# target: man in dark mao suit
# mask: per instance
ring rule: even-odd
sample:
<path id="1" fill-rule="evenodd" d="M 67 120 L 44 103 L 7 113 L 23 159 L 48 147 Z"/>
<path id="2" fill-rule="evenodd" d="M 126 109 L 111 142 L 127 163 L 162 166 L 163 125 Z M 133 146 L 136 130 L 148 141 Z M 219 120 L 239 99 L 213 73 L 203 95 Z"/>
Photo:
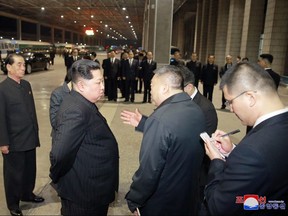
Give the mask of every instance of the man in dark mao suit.
<path id="1" fill-rule="evenodd" d="M 74 63 L 71 70 L 73 87 L 70 94 L 65 97 L 56 116 L 55 132 L 52 138 L 52 148 L 50 154 L 50 160 L 51 164 L 50 171 L 50 176 L 57 192 L 61 199 L 62 208 L 61 215 L 107 215 L 109 203 L 113 202 L 115 195 L 115 191 L 118 191 L 119 165 L 119 160 L 118 145 L 116 140 L 105 119 L 101 114 L 95 104 L 100 98 L 104 96 L 104 79 L 98 64 L 90 60 L 83 59 Z"/>
<path id="2" fill-rule="evenodd" d="M 214 87 L 217 83 L 218 77 L 218 65 L 214 64 L 215 58 L 215 56 L 213 55 L 209 55 L 207 64 L 203 65 L 202 71 L 201 72 L 201 76 L 200 78 L 203 85 L 203 96 L 207 98 L 212 102 L 213 97 L 213 93 Z"/>
<path id="3" fill-rule="evenodd" d="M 126 196 L 129 209 L 135 213 L 137 207 L 142 215 L 197 215 L 198 199 L 199 175 L 204 151 L 199 139 L 199 135 L 205 128 L 205 119 L 202 111 L 183 90 L 183 78 L 180 69 L 175 66 L 168 65 L 157 69 L 152 79 L 151 86 L 152 101 L 157 107 L 155 111 L 149 116 L 144 125 L 143 138 L 140 153 L 140 165 L 133 177 L 133 181 Z"/>
<path id="4" fill-rule="evenodd" d="M 253 126 L 252 130 L 243 138 L 236 147 L 230 140 L 228 136 L 224 136 L 224 131 L 216 130 L 213 136 L 216 142 L 214 144 L 226 157 L 226 160 L 222 159 L 218 152 L 212 147 L 213 143 L 208 140 L 205 145 L 206 153 L 211 160 L 208 176 L 208 183 L 205 189 L 205 196 L 210 214 L 213 215 L 287 215 L 288 189 L 288 180 L 285 176 L 288 172 L 287 142 L 288 126 L 288 108 L 284 106 L 276 91 L 275 85 L 269 74 L 256 64 L 246 63 L 238 63 L 223 75 L 220 85 L 231 111 L 239 118 L 243 125 L 248 125 Z M 253 206 L 250 201 L 245 202 L 245 195 L 251 195 L 251 193 L 259 197 L 251 199 Z M 269 202 L 271 207 L 276 203 L 278 207 L 269 209 Z"/>
<path id="5" fill-rule="evenodd" d="M 25 62 L 22 56 L 17 54 L 10 54 L 7 59 L 6 66 L 8 72 L 8 76 L 0 85 L 0 147 L 3 157 L 4 183 L 7 206 L 10 211 L 11 215 L 22 215 L 22 211 L 19 207 L 19 200 L 33 202 L 43 202 L 44 198 L 36 196 L 33 192 L 35 184 L 36 172 L 36 147 L 40 146 L 38 131 L 38 126 L 37 119 L 32 91 L 30 83 L 23 79 L 25 72 Z"/>

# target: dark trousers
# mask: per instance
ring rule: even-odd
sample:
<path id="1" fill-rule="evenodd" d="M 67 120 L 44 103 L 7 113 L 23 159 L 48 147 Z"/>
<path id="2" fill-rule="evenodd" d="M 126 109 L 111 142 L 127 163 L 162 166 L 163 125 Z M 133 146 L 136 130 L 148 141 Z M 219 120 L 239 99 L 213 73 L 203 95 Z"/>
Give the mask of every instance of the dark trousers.
<path id="1" fill-rule="evenodd" d="M 22 152 L 10 152 L 7 154 L 3 154 L 3 169 L 4 183 L 6 199 L 7 206 L 10 210 L 19 208 L 19 204 L 20 200 L 27 200 L 34 197 L 33 191 L 35 186 L 36 172 L 36 149 Z"/>
<path id="2" fill-rule="evenodd" d="M 214 85 L 211 85 L 203 84 L 203 93 L 204 97 L 208 98 L 212 103 L 213 92 L 214 88 Z"/>
<path id="3" fill-rule="evenodd" d="M 107 81 L 108 88 L 107 90 L 108 92 L 107 91 L 108 95 L 108 100 L 117 100 L 117 78 L 108 78 Z"/>
<path id="4" fill-rule="evenodd" d="M 148 101 L 151 101 L 151 81 L 149 80 L 144 80 L 144 91 L 143 102 L 147 102 L 147 95 L 148 97 Z"/>
<path id="5" fill-rule="evenodd" d="M 222 107 L 226 107 L 225 102 L 226 104 L 226 100 L 224 96 L 224 92 L 222 90 Z"/>
<path id="6" fill-rule="evenodd" d="M 125 97 L 125 101 L 129 101 L 129 97 L 131 96 L 130 100 L 133 101 L 134 101 L 135 97 L 135 91 L 136 83 L 135 79 L 131 78 L 133 79 L 126 79 L 125 86 L 126 87 L 125 94 L 126 94 Z"/>
<path id="7" fill-rule="evenodd" d="M 68 215 L 66 216 L 75 215 L 84 216 L 88 215 L 95 216 L 106 216 L 108 211 L 109 205 L 110 204 L 104 205 L 94 205 L 93 207 L 89 208 L 85 208 L 74 203 L 70 201 L 65 199 L 61 199 L 61 215 Z"/>
<path id="8" fill-rule="evenodd" d="M 142 91 L 143 81 L 139 78 L 140 79 L 136 80 L 136 86 L 135 90 L 137 93 L 141 93 Z"/>

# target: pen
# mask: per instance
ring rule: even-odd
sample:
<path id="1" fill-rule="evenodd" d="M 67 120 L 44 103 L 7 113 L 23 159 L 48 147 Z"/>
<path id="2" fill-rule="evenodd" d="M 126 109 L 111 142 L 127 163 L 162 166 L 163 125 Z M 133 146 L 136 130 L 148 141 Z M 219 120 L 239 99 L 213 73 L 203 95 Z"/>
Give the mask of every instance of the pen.
<path id="1" fill-rule="evenodd" d="M 139 209 L 140 208 L 136 208 L 138 216 L 141 216 Z"/>
<path id="2" fill-rule="evenodd" d="M 227 136 L 238 133 L 239 132 L 241 131 L 238 129 L 236 130 L 234 130 L 225 134 L 224 134 L 219 137 L 223 137 Z"/>

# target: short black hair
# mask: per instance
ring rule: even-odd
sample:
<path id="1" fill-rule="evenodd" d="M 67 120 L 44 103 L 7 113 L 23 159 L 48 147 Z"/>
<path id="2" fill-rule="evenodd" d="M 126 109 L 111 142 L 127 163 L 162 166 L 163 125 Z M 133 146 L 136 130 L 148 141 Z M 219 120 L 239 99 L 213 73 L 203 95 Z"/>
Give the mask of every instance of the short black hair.
<path id="1" fill-rule="evenodd" d="M 91 54 L 94 58 L 98 55 L 97 54 L 96 52 L 91 52 Z"/>
<path id="2" fill-rule="evenodd" d="M 266 71 L 259 65 L 255 63 L 246 62 L 243 62 L 236 64 L 233 66 L 226 72 L 225 73 L 221 79 L 220 85 L 220 89 L 223 90 L 224 86 L 226 86 L 229 93 L 235 92 L 236 94 L 242 92 L 246 90 L 247 91 L 253 90 L 255 91 L 259 90 L 260 91 L 275 92 L 276 90 L 275 84 L 273 80 L 267 71 Z"/>
<path id="3" fill-rule="evenodd" d="M 194 86 L 195 82 L 195 77 L 192 71 L 189 70 L 186 66 L 182 65 L 178 64 L 180 65 L 177 65 L 178 69 L 179 67 L 182 74 L 184 81 L 184 87 L 188 85 L 189 84 L 193 84 Z"/>
<path id="4" fill-rule="evenodd" d="M 266 59 L 271 65 L 273 61 L 273 55 L 269 54 L 262 54 L 259 56 L 263 59 Z"/>
<path id="5" fill-rule="evenodd" d="M 71 67 L 71 72 L 70 70 L 72 82 L 76 83 L 80 77 L 84 79 L 89 80 L 93 78 L 93 76 L 91 72 L 93 70 L 100 70 L 100 65 L 97 63 L 91 60 L 86 59 L 82 59 L 73 63 Z"/>
<path id="6" fill-rule="evenodd" d="M 8 63 L 9 64 L 12 65 L 15 61 L 14 57 L 15 58 L 16 57 L 20 57 L 24 58 L 23 55 L 16 53 L 13 53 L 9 54 L 5 60 L 5 65 L 6 67 Z"/>
<path id="7" fill-rule="evenodd" d="M 160 76 L 167 76 L 167 77 L 169 81 L 170 87 L 177 89 L 183 90 L 184 88 L 184 79 L 181 71 L 179 67 L 172 65 L 165 65 L 161 67 L 154 70 L 154 74 Z"/>

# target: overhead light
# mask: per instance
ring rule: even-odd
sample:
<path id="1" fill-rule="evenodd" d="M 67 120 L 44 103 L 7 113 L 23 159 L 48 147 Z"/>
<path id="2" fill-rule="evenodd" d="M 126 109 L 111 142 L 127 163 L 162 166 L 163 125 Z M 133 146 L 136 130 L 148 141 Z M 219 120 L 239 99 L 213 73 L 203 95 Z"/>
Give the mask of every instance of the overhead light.
<path id="1" fill-rule="evenodd" d="M 85 23 L 83 26 L 84 27 L 86 27 Z"/>
<path id="2" fill-rule="evenodd" d="M 44 11 L 46 9 L 43 7 L 41 7 L 41 10 Z"/>
<path id="3" fill-rule="evenodd" d="M 130 20 L 128 23 L 129 24 L 131 24 Z"/>
<path id="4" fill-rule="evenodd" d="M 129 26 L 132 28 L 133 28 L 133 25 Z"/>
<path id="5" fill-rule="evenodd" d="M 64 15 L 61 15 L 61 18 L 64 18 Z"/>
<path id="6" fill-rule="evenodd" d="M 112 30 L 111 26 L 110 29 L 111 30 Z"/>
<path id="7" fill-rule="evenodd" d="M 106 25 L 105 23 L 105 27 L 108 27 L 107 23 Z"/>
<path id="8" fill-rule="evenodd" d="M 82 8 L 78 7 L 76 8 L 79 10 Z"/>
<path id="9" fill-rule="evenodd" d="M 127 20 L 129 17 L 130 16 L 126 16 Z"/>
<path id="10" fill-rule="evenodd" d="M 75 23 L 77 23 L 76 19 L 74 22 Z"/>
<path id="11" fill-rule="evenodd" d="M 99 22 L 102 23 L 102 21 Z"/>
<path id="12" fill-rule="evenodd" d="M 125 11 L 127 9 L 124 7 L 121 9 Z"/>
<path id="13" fill-rule="evenodd" d="M 94 15 L 91 15 L 91 18 L 94 18 Z"/>

